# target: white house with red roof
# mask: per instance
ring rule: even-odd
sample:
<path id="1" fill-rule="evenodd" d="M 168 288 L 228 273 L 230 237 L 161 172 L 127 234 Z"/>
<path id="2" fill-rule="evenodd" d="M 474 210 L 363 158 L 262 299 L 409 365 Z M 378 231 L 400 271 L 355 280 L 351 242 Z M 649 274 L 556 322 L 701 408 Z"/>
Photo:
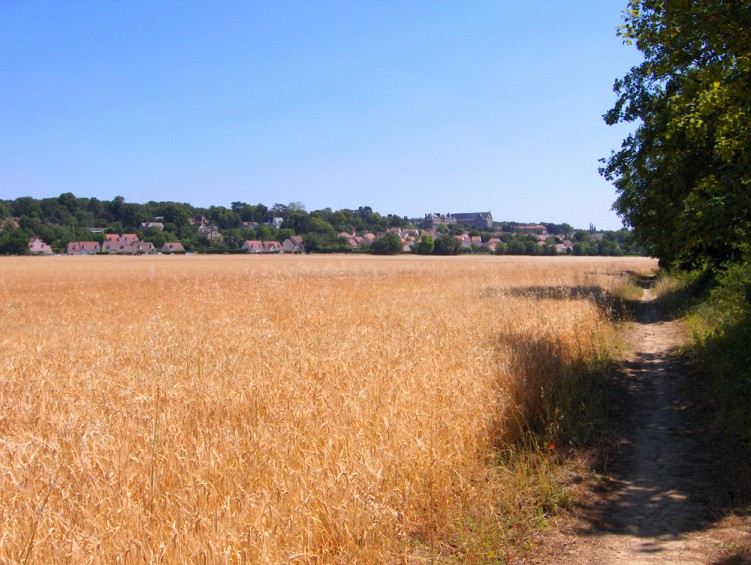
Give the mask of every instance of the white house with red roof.
<path id="1" fill-rule="evenodd" d="M 182 254 L 186 252 L 181 242 L 166 242 L 161 249 L 161 253 L 166 254 Z"/>
<path id="2" fill-rule="evenodd" d="M 241 249 L 243 253 L 255 254 L 263 252 L 263 243 L 259 240 L 246 240 Z"/>
<path id="3" fill-rule="evenodd" d="M 246 240 L 241 249 L 244 253 L 255 254 L 284 253 L 284 248 L 281 242 L 274 241 Z"/>
<path id="4" fill-rule="evenodd" d="M 29 242 L 29 253 L 33 255 L 37 254 L 46 255 L 52 255 L 53 253 L 51 247 L 42 240 L 35 237 L 32 237 Z"/>
<path id="5" fill-rule="evenodd" d="M 101 249 L 99 242 L 85 241 L 76 241 L 74 242 L 69 242 L 67 248 L 67 255 L 92 255 L 100 253 Z"/>
<path id="6" fill-rule="evenodd" d="M 281 243 L 276 241 L 262 241 L 263 249 L 263 253 L 283 253 L 283 248 Z"/>

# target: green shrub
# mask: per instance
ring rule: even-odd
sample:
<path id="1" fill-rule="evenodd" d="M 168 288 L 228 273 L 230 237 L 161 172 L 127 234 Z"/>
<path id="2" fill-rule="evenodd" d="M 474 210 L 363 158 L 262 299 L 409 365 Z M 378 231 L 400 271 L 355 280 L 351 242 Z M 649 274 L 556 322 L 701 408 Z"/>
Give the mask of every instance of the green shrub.
<path id="1" fill-rule="evenodd" d="M 730 498 L 727 502 L 732 505 L 744 505 L 751 501 L 751 263 L 735 264 L 716 276 L 715 285 L 693 309 L 689 317 L 690 326 L 694 329 L 694 338 L 690 351 L 699 362 L 700 368 L 695 380 L 697 396 L 707 409 L 712 432 L 715 437 L 716 456 L 728 479 L 727 490 Z"/>

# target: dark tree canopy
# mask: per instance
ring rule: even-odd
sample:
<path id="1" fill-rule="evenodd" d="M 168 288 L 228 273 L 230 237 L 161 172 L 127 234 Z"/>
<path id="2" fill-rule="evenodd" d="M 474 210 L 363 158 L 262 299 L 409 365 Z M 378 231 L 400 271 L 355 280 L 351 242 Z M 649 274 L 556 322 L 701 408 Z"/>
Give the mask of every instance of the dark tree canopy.
<path id="1" fill-rule="evenodd" d="M 371 250 L 374 254 L 383 255 L 395 255 L 402 252 L 403 245 L 399 236 L 392 232 L 387 232 L 386 234 L 376 239 L 371 246 Z"/>
<path id="2" fill-rule="evenodd" d="M 428 234 L 423 234 L 419 243 L 416 250 L 417 253 L 423 255 L 429 255 L 433 253 L 435 243 L 433 238 Z"/>
<path id="3" fill-rule="evenodd" d="M 455 237 L 448 235 L 444 235 L 434 240 L 434 254 L 439 255 L 454 255 L 458 254 L 461 248 L 461 242 Z"/>
<path id="4" fill-rule="evenodd" d="M 615 185 L 618 195 L 613 207 L 652 255 L 660 257 L 665 263 L 679 262 L 682 266 L 717 265 L 747 256 L 751 230 L 751 0 L 631 0 L 619 33 L 628 44 L 634 43 L 644 55 L 644 61 L 615 83 L 616 104 L 605 116 L 606 123 L 636 122 L 637 128 L 606 161 L 601 173 Z"/>

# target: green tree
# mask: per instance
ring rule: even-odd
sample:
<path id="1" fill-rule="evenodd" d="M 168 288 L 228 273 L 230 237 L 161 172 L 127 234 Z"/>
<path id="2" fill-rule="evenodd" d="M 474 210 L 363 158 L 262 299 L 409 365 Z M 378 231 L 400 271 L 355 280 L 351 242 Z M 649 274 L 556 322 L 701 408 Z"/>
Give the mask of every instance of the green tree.
<path id="1" fill-rule="evenodd" d="M 330 235 L 314 232 L 310 232 L 303 235 L 303 239 L 306 251 L 313 253 L 343 253 L 350 252 L 351 248 L 342 238 L 338 238 L 336 234 Z"/>
<path id="2" fill-rule="evenodd" d="M 365 219 L 373 213 L 372 207 L 368 206 L 360 206 L 354 213 L 354 214 L 362 219 Z"/>
<path id="3" fill-rule="evenodd" d="M 31 216 L 34 214 L 41 215 L 41 212 L 38 201 L 30 197 L 21 197 L 12 202 L 12 216 L 19 217 L 24 215 Z"/>
<path id="4" fill-rule="evenodd" d="M 306 224 L 306 220 L 308 217 L 308 213 L 304 211 L 294 211 L 289 213 L 288 217 L 282 225 L 283 228 L 291 229 L 296 233 L 301 233 L 305 231 Z"/>
<path id="5" fill-rule="evenodd" d="M 191 217 L 191 212 L 188 206 L 181 203 L 169 202 L 160 208 L 161 215 L 166 223 L 170 223 L 176 225 L 178 229 L 188 225 Z"/>
<path id="6" fill-rule="evenodd" d="M 751 43 L 751 0 L 630 0 L 619 34 L 644 54 L 644 61 L 615 83 L 616 104 L 605 116 L 606 123 L 634 122 L 638 127 L 606 161 L 601 173 L 614 184 L 618 195 L 613 207 L 651 254 L 668 263 L 676 261 L 685 266 L 702 264 L 717 265 L 728 260 L 737 260 L 748 251 L 748 242 L 751 237 Z"/>
<path id="7" fill-rule="evenodd" d="M 506 254 L 511 255 L 523 255 L 527 252 L 526 245 L 524 240 L 518 238 L 514 238 L 507 243 L 506 250 Z"/>
<path id="8" fill-rule="evenodd" d="M 347 252 L 352 250 L 344 240 L 338 237 L 337 233 L 331 224 L 320 218 L 312 215 L 304 216 L 301 225 L 303 233 L 303 240 L 307 251 L 314 253 L 326 253 Z"/>
<path id="9" fill-rule="evenodd" d="M 277 231 L 276 240 L 282 242 L 286 239 L 287 239 L 295 235 L 294 231 L 291 229 L 281 229 Z"/>
<path id="10" fill-rule="evenodd" d="M 58 198 L 59 205 L 65 206 L 72 214 L 76 211 L 78 207 L 78 202 L 75 196 L 70 192 L 61 194 Z"/>
<path id="11" fill-rule="evenodd" d="M 435 245 L 434 239 L 428 234 L 423 234 L 420 241 L 417 246 L 416 250 L 418 254 L 425 255 L 429 255 L 433 253 Z"/>
<path id="12" fill-rule="evenodd" d="M 28 253 L 29 238 L 23 230 L 6 226 L 0 235 L 0 254 L 23 255 L 29 254 Z"/>
<path id="13" fill-rule="evenodd" d="M 395 255 L 401 253 L 403 248 L 402 242 L 398 235 L 392 232 L 387 232 L 386 234 L 375 239 L 371 246 L 371 250 L 374 254 L 381 255 Z"/>
<path id="14" fill-rule="evenodd" d="M 530 241 L 528 240 L 524 243 L 525 247 L 525 255 L 542 255 L 542 249 L 539 244 L 535 241 Z"/>
<path id="15" fill-rule="evenodd" d="M 241 222 L 241 215 L 233 211 L 222 206 L 210 206 L 207 217 L 212 222 L 222 231 L 233 229 L 239 227 Z"/>
<path id="16" fill-rule="evenodd" d="M 443 235 L 435 240 L 434 245 L 434 254 L 439 255 L 457 255 L 461 248 L 461 242 L 455 237 L 448 235 Z"/>
<path id="17" fill-rule="evenodd" d="M 464 229 L 461 225 L 457 224 L 451 224 L 448 229 L 448 233 L 453 236 L 456 235 L 461 235 L 465 233 Z"/>

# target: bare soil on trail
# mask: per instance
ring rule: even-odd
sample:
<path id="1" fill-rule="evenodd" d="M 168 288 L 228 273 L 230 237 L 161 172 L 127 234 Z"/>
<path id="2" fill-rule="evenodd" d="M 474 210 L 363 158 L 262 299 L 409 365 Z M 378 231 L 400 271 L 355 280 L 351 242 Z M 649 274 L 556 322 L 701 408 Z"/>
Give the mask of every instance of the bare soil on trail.
<path id="1" fill-rule="evenodd" d="M 537 561 L 546 563 L 635 564 L 708 564 L 726 565 L 751 562 L 751 518 L 716 516 L 712 512 L 713 467 L 709 447 L 687 387 L 687 368 L 676 351 L 686 338 L 681 321 L 666 318 L 656 304 L 651 290 L 647 288 L 637 309 L 635 322 L 627 333 L 627 354 L 618 375 L 619 397 L 614 401 L 615 443 L 611 459 L 601 472 L 581 481 L 578 506 L 562 525 L 562 534 L 553 538 Z"/>

